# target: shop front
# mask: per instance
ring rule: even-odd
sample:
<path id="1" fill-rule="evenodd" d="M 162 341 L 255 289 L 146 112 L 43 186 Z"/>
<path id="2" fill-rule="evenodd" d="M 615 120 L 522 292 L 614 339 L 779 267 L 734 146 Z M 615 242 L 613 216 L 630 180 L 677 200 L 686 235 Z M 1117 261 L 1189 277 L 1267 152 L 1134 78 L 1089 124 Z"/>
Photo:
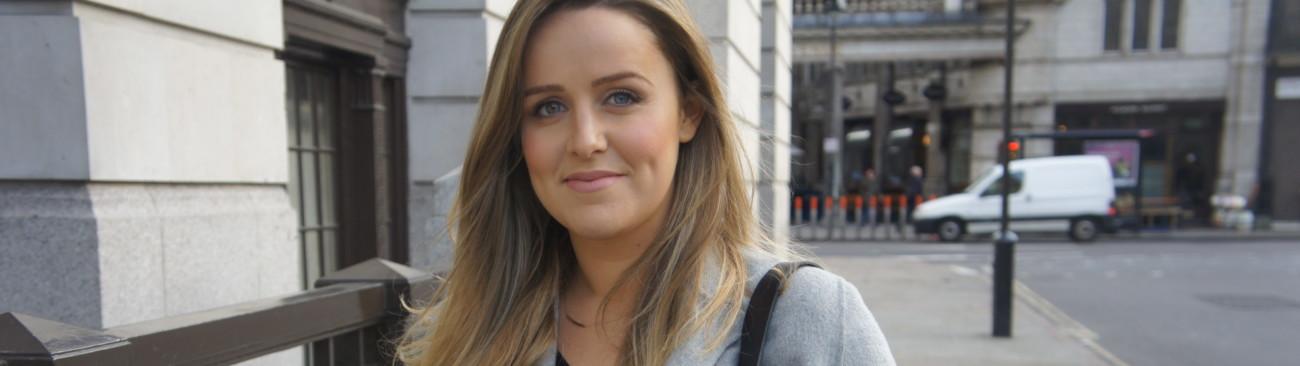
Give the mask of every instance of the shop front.
<path id="1" fill-rule="evenodd" d="M 1112 163 L 1116 175 L 1117 203 L 1122 209 L 1131 207 L 1140 196 L 1143 221 L 1146 225 L 1166 227 L 1209 224 L 1211 212 L 1210 201 L 1219 172 L 1220 138 L 1223 127 L 1224 102 L 1220 101 L 1176 102 L 1123 103 L 1057 104 L 1055 114 L 1057 131 L 1120 130 L 1147 130 L 1152 132 L 1151 136 L 1140 141 L 1062 140 L 1054 144 L 1054 155 L 1100 154 L 1113 155 Z"/>

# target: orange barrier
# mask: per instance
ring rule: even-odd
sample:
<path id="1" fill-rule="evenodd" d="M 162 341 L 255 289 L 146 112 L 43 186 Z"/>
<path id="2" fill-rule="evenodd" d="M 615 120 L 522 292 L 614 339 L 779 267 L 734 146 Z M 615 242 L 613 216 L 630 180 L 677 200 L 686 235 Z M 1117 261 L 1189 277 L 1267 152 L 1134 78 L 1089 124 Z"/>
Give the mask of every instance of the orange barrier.
<path id="1" fill-rule="evenodd" d="M 810 206 L 813 211 L 817 211 L 819 208 L 819 200 L 815 197 L 811 197 L 810 200 Z"/>
<path id="2" fill-rule="evenodd" d="M 860 210 L 863 208 L 863 199 L 861 195 L 855 195 L 854 198 L 855 209 Z"/>
<path id="3" fill-rule="evenodd" d="M 794 199 L 794 205 L 795 209 L 801 211 L 803 207 L 803 200 L 801 196 L 795 196 Z"/>
<path id="4" fill-rule="evenodd" d="M 839 206 L 841 210 L 845 210 L 847 207 L 847 197 L 843 196 L 839 196 Z"/>
<path id="5" fill-rule="evenodd" d="M 908 197 L 905 195 L 900 195 L 899 198 L 899 203 L 900 207 L 905 208 L 908 206 Z"/>

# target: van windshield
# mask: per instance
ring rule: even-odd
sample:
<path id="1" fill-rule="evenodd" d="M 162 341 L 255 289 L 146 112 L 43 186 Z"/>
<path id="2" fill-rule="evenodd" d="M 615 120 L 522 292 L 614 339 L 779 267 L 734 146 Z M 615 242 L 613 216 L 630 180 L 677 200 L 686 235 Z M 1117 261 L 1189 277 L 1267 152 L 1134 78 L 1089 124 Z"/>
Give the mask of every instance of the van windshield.
<path id="1" fill-rule="evenodd" d="M 989 167 L 984 169 L 982 173 L 975 179 L 971 181 L 972 183 L 967 186 L 963 191 L 963 193 L 973 193 L 982 190 L 981 188 L 987 180 L 991 179 L 991 176 L 995 174 L 998 170 L 994 167 Z"/>

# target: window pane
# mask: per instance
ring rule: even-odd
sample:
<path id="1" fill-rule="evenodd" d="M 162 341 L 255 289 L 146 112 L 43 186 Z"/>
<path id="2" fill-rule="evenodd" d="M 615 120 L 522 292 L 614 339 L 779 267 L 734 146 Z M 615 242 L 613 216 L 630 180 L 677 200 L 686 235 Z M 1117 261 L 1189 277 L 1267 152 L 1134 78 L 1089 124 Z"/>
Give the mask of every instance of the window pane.
<path id="1" fill-rule="evenodd" d="M 290 151 L 289 156 L 289 178 L 288 191 L 291 202 L 291 207 L 298 209 L 300 208 L 300 187 L 302 179 L 299 163 L 299 153 Z M 301 213 L 299 219 L 298 224 L 301 225 Z"/>
<path id="2" fill-rule="evenodd" d="M 1011 178 L 1011 187 L 1010 192 L 1011 194 L 1018 193 L 1021 189 L 1024 177 L 1024 172 L 1017 172 L 1013 171 Z M 1000 195 L 1002 186 L 1001 177 L 998 177 L 993 183 L 988 186 L 982 196 Z"/>
<path id="3" fill-rule="evenodd" d="M 331 273 L 338 269 L 338 262 L 337 234 L 335 230 L 322 230 L 320 234 L 322 239 L 321 253 L 323 257 L 324 267 L 322 273 L 327 274 Z"/>
<path id="4" fill-rule="evenodd" d="M 1177 48 L 1179 33 L 1179 22 L 1181 11 L 1181 0 L 1164 0 L 1162 17 L 1161 34 L 1161 49 L 1172 49 Z"/>
<path id="5" fill-rule="evenodd" d="M 314 147 L 314 118 L 312 99 L 313 94 L 318 92 L 314 90 L 315 78 L 308 72 L 299 72 L 299 78 L 297 98 L 298 118 L 298 147 Z"/>
<path id="6" fill-rule="evenodd" d="M 319 95 L 315 96 L 317 103 L 316 113 L 318 113 L 317 124 L 319 131 L 317 146 L 329 148 L 334 146 L 334 127 L 336 126 L 334 109 L 337 105 L 335 100 L 337 92 L 336 83 L 328 74 L 322 74 L 319 79 L 317 90 Z"/>
<path id="7" fill-rule="evenodd" d="M 332 226 L 337 225 L 337 222 L 335 210 L 336 206 L 335 179 L 335 164 L 332 153 L 323 152 L 319 154 L 320 181 L 320 208 L 322 216 L 321 222 L 323 226 Z"/>
<path id="8" fill-rule="evenodd" d="M 318 186 L 319 172 L 316 165 L 315 157 L 313 153 L 303 153 L 301 164 L 303 174 L 302 179 L 302 205 L 300 208 L 303 218 L 302 225 L 306 227 L 312 227 L 319 226 L 319 205 Z"/>
<path id="9" fill-rule="evenodd" d="M 1143 50 L 1148 48 L 1150 39 L 1150 28 L 1151 9 L 1152 5 L 1151 0 L 1134 0 L 1134 11 L 1133 30 L 1132 49 L 1137 50 Z"/>
<path id="10" fill-rule="evenodd" d="M 1105 7 L 1104 32 L 1104 50 L 1117 50 L 1120 48 L 1121 30 L 1121 20 L 1123 12 L 1123 0 L 1106 0 Z"/>
<path id="11" fill-rule="evenodd" d="M 302 247 L 304 271 L 305 288 L 312 288 L 316 279 L 320 277 L 321 270 L 320 266 L 319 233 L 313 230 L 304 230 L 302 233 Z"/>

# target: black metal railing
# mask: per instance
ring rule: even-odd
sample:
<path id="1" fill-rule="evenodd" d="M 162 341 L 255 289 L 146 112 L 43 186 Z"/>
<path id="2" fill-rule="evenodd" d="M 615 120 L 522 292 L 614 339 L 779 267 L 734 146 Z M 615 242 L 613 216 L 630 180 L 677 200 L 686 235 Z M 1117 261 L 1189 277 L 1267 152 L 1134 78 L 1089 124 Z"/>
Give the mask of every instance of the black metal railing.
<path id="1" fill-rule="evenodd" d="M 0 366 L 56 365 L 215 365 L 235 363 L 299 346 L 308 345 L 307 359 L 309 365 L 392 365 L 392 343 L 401 332 L 407 313 L 402 306 L 402 299 L 429 299 L 437 284 L 433 275 L 381 259 L 372 259 L 320 278 L 312 290 L 193 313 L 99 330 L 85 328 L 15 313 L 0 313 Z"/>

